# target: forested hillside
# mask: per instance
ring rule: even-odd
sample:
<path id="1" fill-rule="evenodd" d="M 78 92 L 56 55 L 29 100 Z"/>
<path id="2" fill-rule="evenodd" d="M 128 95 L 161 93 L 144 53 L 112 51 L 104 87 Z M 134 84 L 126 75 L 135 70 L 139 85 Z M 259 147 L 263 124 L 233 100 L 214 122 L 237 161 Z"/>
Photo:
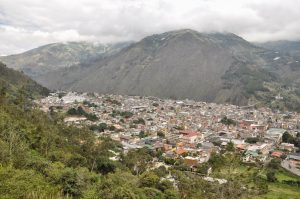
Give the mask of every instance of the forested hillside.
<path id="1" fill-rule="evenodd" d="M 4 93 L 4 90 L 7 94 L 11 96 L 11 97 L 16 95 L 19 91 L 26 95 L 27 98 L 31 98 L 39 96 L 44 96 L 48 94 L 49 92 L 50 91 L 46 88 L 40 85 L 22 73 L 6 67 L 6 65 L 1 62 L 0 63 L 0 88 Z"/>

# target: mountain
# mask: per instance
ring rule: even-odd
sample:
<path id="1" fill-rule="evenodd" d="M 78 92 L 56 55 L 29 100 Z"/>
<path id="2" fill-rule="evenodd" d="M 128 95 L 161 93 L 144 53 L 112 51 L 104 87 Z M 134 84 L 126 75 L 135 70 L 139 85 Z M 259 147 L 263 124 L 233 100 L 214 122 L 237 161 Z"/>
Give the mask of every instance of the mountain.
<path id="1" fill-rule="evenodd" d="M 128 46 L 131 42 L 127 42 L 112 44 L 105 44 L 86 42 L 68 42 L 66 43 L 56 43 L 50 44 L 36 48 L 20 54 L 13 55 L 1 57 L 0 58 L 1 61 L 14 69 L 22 71 L 26 74 L 35 79 L 39 75 L 62 68 L 70 67 L 70 66 L 84 62 L 100 59 L 104 57 L 112 55 L 116 53 L 121 49 Z"/>
<path id="2" fill-rule="evenodd" d="M 136 43 L 129 42 L 107 45 L 95 44 L 84 42 L 74 42 L 51 44 L 17 55 L 1 57 L 14 68 L 23 71 L 45 87 L 52 89 L 73 90 L 77 91 L 137 95 L 155 96 L 165 98 L 182 99 L 186 98 L 210 102 L 229 103 L 240 105 L 263 103 L 275 108 L 285 109 L 300 110 L 300 66 L 297 57 L 285 52 L 252 44 L 232 33 L 202 33 L 188 29 L 183 29 L 149 36 Z"/>
<path id="3" fill-rule="evenodd" d="M 6 65 L 0 62 L 0 88 L 1 90 L 5 90 L 5 92 L 12 96 L 17 94 L 18 91 L 22 90 L 22 92 L 26 94 L 28 96 L 34 97 L 35 96 L 44 96 L 48 94 L 49 92 L 50 91 L 46 88 L 40 85 L 22 73 L 6 67 Z"/>
<path id="4" fill-rule="evenodd" d="M 258 101 L 270 102 L 281 91 L 283 78 L 290 78 L 292 63 L 296 69 L 300 66 L 290 56 L 280 55 L 274 51 L 258 47 L 231 33 L 201 33 L 188 29 L 157 34 L 147 37 L 138 42 L 133 44 L 114 55 L 88 64 L 81 64 L 41 76 L 37 80 L 44 85 L 52 89 L 57 89 L 133 95 L 142 95 L 181 99 L 186 98 L 211 102 L 230 103 L 241 105 L 246 105 L 251 101 Z M 294 85 L 284 85 L 292 87 Z"/>
<path id="5" fill-rule="evenodd" d="M 286 55 L 292 56 L 296 58 L 300 61 L 300 41 L 290 41 L 282 40 L 280 41 L 274 41 L 262 43 L 256 43 L 256 45 L 272 50 L 277 51 L 281 53 L 288 54 Z"/>

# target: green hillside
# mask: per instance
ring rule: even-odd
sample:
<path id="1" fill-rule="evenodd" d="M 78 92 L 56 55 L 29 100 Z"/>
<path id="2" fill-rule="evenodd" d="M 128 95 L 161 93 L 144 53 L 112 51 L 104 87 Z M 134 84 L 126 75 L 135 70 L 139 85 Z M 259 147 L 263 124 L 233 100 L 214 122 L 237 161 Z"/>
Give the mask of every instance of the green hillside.
<path id="1" fill-rule="evenodd" d="M 2 67 L 8 76 L 1 74 L 4 82 L 7 89 L 2 89 L 0 95 L 0 199 L 58 199 L 62 198 L 107 199 L 173 199 L 226 198 L 234 199 L 259 197 L 272 196 L 276 193 L 275 186 L 283 190 L 292 197 L 299 193 L 297 185 L 287 185 L 281 182 L 269 183 L 265 178 L 264 171 L 258 166 L 253 165 L 243 166 L 239 154 L 233 151 L 229 152 L 224 151 L 219 154 L 212 154 L 210 160 L 197 168 L 195 172 L 190 172 L 190 168 L 186 166 L 180 158 L 172 159 L 163 157 L 161 151 L 153 151 L 147 148 L 132 150 L 123 155 L 121 144 L 106 137 L 98 137 L 87 127 L 78 128 L 64 125 L 60 113 L 52 112 L 46 114 L 31 106 L 32 100 L 24 100 L 24 93 L 33 96 L 43 94 L 43 88 L 20 74 Z M 212 177 L 226 179 L 227 184 L 221 184 L 204 180 L 203 175 L 210 166 L 213 170 Z M 153 159 L 160 159 L 170 166 L 169 170 L 163 166 L 154 168 Z M 294 181 L 299 179 L 277 170 L 278 178 L 287 178 Z M 28 83 L 23 88 L 22 90 L 22 82 Z"/>
<path id="2" fill-rule="evenodd" d="M 4 89 L 7 94 L 14 96 L 18 93 L 17 92 L 22 90 L 26 96 L 26 97 L 31 98 L 38 96 L 44 96 L 48 94 L 49 90 L 46 88 L 40 85 L 22 73 L 6 67 L 6 65 L 1 62 L 0 63 L 0 88 L 4 93 Z"/>

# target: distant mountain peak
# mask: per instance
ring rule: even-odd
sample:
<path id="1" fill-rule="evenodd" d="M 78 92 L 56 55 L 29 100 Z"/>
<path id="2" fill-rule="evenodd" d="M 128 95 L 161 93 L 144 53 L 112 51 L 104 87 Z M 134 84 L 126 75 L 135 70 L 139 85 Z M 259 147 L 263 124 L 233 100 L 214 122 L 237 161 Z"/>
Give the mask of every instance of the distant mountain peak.
<path id="1" fill-rule="evenodd" d="M 33 78 L 40 75 L 57 70 L 61 68 L 67 68 L 73 65 L 76 65 L 83 62 L 89 62 L 96 59 L 100 59 L 118 53 L 122 49 L 130 45 L 130 42 L 123 42 L 117 43 L 105 44 L 83 41 L 70 41 L 68 42 L 61 42 L 48 44 L 19 54 L 0 57 L 0 60 L 12 68 L 22 71 Z"/>

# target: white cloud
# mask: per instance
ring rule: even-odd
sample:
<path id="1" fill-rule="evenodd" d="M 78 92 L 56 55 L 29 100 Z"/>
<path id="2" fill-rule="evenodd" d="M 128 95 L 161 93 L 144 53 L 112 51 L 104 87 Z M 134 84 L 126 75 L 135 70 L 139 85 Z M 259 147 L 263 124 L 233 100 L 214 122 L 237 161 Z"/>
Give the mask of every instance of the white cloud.
<path id="1" fill-rule="evenodd" d="M 258 41 L 285 39 L 300 40 L 300 12 L 297 10 L 300 6 L 300 0 L 289 0 L 285 1 L 279 0 L 179 0 L 53 0 L 49 1 L 41 0 L 9 0 L 11 1 L 0 0 L 0 54 L 7 54 L 19 52 L 41 45 L 52 42 L 76 40 L 90 40 L 102 42 L 110 42 L 126 40 L 138 40 L 147 35 L 182 28 L 191 28 L 200 31 L 225 31 L 235 33 L 249 40 Z"/>

